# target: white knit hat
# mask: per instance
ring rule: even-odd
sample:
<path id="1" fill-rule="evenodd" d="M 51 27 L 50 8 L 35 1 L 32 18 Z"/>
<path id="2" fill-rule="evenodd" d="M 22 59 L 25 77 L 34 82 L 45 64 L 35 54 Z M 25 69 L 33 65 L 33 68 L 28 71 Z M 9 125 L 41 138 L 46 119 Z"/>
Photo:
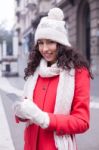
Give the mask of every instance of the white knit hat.
<path id="1" fill-rule="evenodd" d="M 37 44 L 37 41 L 40 39 L 47 39 L 52 40 L 66 46 L 69 46 L 70 48 L 71 44 L 69 43 L 68 34 L 68 30 L 65 26 L 64 16 L 63 11 L 59 8 L 53 8 L 49 11 L 48 16 L 41 18 L 40 22 L 35 33 L 35 38 L 34 36 L 35 44 Z"/>

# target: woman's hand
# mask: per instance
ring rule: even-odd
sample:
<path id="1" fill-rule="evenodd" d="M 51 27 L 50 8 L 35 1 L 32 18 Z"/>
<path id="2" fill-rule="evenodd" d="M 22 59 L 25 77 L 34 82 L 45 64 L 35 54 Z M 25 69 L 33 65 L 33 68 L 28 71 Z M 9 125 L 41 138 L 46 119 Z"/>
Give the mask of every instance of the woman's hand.
<path id="1" fill-rule="evenodd" d="M 24 119 L 28 119 L 32 121 L 34 123 L 41 126 L 41 127 L 46 128 L 49 124 L 49 117 L 47 113 L 42 111 L 34 102 L 31 101 L 33 100 L 25 99 L 21 102 L 16 104 L 14 108 L 15 108 L 15 115 L 19 117 L 20 118 Z"/>
<path id="2" fill-rule="evenodd" d="M 16 102 L 15 102 L 13 106 L 13 108 L 15 115 L 17 118 L 17 119 L 20 118 L 18 119 L 23 119 L 24 120 L 28 118 L 25 118 L 24 114 L 23 116 L 23 112 L 21 106 L 23 102 L 24 101 L 18 102 L 20 101 Z"/>
<path id="3" fill-rule="evenodd" d="M 17 116 L 15 116 L 16 120 L 23 122 L 26 122 L 30 120 L 28 119 L 23 119 Z"/>

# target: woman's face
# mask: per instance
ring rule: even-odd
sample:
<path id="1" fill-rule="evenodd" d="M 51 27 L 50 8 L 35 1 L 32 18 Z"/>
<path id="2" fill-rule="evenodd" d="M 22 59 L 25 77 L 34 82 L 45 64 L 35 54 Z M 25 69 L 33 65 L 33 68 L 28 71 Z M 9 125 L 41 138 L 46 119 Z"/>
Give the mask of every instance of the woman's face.
<path id="1" fill-rule="evenodd" d="M 37 41 L 39 42 L 38 43 L 39 51 L 43 57 L 46 61 L 51 63 L 52 64 L 56 62 L 57 58 L 57 43 L 53 41 L 46 39 L 41 39 Z"/>

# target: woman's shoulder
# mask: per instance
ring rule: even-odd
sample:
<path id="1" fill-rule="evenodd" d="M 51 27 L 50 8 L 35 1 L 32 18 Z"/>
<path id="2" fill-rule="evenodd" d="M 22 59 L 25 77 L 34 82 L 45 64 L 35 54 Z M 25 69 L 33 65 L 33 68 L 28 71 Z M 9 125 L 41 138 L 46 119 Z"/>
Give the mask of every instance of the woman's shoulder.
<path id="1" fill-rule="evenodd" d="M 31 81 L 33 77 L 32 74 L 31 76 L 27 76 L 29 77 L 25 80 L 25 82 L 24 86 L 27 86 Z"/>
<path id="2" fill-rule="evenodd" d="M 75 77 L 78 78 L 82 79 L 82 78 L 86 77 L 90 78 L 90 75 L 88 69 L 85 67 L 81 67 L 83 68 L 79 68 L 75 69 Z"/>
<path id="3" fill-rule="evenodd" d="M 31 75 L 27 77 L 26 82 L 30 81 L 33 77 L 33 75 Z"/>

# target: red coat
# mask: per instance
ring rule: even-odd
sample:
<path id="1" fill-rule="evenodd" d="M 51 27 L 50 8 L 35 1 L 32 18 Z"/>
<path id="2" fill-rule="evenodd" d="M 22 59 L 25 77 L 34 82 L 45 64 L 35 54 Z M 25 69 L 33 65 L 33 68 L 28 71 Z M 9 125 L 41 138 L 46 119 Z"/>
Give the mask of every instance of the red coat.
<path id="1" fill-rule="evenodd" d="M 24 137 L 25 143 L 24 150 L 56 150 L 55 144 L 54 142 L 53 131 L 57 131 L 55 132 L 59 135 L 68 134 L 73 134 L 82 133 L 86 131 L 89 127 L 89 109 L 90 89 L 90 79 L 88 71 L 85 69 L 81 69 L 80 71 L 76 70 L 75 79 L 75 85 L 74 96 L 70 115 L 66 115 L 56 114 L 58 115 L 53 114 L 56 96 L 56 92 L 59 79 L 59 76 L 47 78 L 43 78 L 39 76 L 34 92 L 34 94 L 33 98 L 35 103 L 44 111 L 49 113 L 50 120 L 50 124 L 48 128 L 47 129 L 43 129 L 38 126 L 34 124 L 31 125 L 25 129 L 25 133 Z M 67 83 L 67 87 L 68 85 L 70 83 Z"/>

